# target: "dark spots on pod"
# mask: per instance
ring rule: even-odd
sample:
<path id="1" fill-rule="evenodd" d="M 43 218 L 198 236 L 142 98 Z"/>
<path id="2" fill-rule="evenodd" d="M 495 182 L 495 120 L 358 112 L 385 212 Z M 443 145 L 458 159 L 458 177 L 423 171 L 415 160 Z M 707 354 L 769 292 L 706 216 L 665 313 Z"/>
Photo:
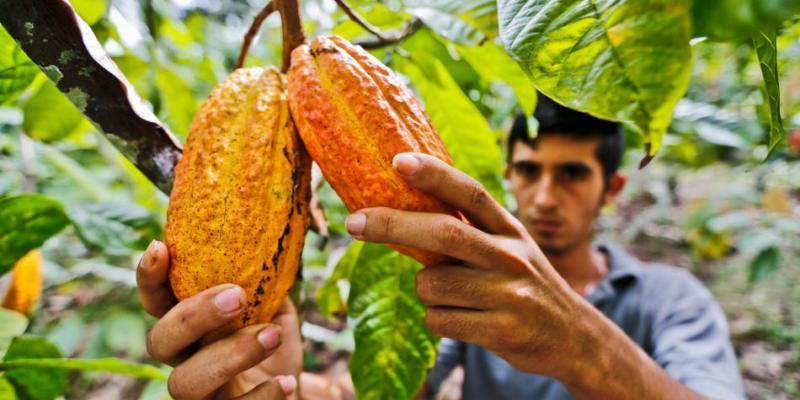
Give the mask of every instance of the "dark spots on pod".
<path id="1" fill-rule="evenodd" d="M 331 47 L 321 47 L 323 48 L 311 49 L 310 49 L 309 53 L 314 57 L 316 57 L 321 54 L 334 54 L 339 52 L 339 50 L 335 48 Z"/>
<path id="2" fill-rule="evenodd" d="M 256 294 L 259 296 L 260 296 L 264 295 L 265 291 L 262 285 L 259 285 L 256 290 Z M 267 277 L 267 280 L 269 280 L 269 277 Z"/>
<path id="3" fill-rule="evenodd" d="M 262 270 L 264 272 L 268 271 L 268 267 L 266 262 L 262 263 L 261 271 Z"/>

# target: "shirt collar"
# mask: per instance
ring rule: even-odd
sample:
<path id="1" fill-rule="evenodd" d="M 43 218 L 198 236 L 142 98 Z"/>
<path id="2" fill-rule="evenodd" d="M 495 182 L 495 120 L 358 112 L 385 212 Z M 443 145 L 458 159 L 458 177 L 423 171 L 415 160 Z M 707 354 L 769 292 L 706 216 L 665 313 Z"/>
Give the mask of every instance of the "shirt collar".
<path id="1" fill-rule="evenodd" d="M 613 245 L 603 243 L 596 246 L 598 249 L 606 253 L 608 257 L 608 261 L 609 273 L 593 291 L 587 296 L 587 300 L 596 304 L 621 290 L 626 286 L 636 281 L 640 278 L 642 270 L 641 262 L 626 251 L 620 247 Z"/>

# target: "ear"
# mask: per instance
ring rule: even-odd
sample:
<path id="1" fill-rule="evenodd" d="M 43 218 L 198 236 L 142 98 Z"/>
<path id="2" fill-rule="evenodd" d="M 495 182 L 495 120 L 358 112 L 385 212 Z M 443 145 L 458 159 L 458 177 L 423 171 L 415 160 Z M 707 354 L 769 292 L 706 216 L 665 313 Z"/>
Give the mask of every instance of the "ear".
<path id="1" fill-rule="evenodd" d="M 604 195 L 603 204 L 605 207 L 615 202 L 617 198 L 623 190 L 627 182 L 627 177 L 619 172 L 613 175 L 609 180 L 607 189 Z"/>

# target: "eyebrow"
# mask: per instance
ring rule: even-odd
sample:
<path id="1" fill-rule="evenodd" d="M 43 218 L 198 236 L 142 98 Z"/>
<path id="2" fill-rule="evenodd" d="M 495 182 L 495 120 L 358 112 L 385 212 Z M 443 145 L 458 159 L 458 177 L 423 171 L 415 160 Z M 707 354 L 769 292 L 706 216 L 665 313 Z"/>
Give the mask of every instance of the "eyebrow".
<path id="1" fill-rule="evenodd" d="M 574 168 L 591 169 L 590 165 L 584 162 L 580 161 L 570 161 L 556 164 L 555 168 Z M 518 160 L 511 163 L 513 165 L 524 165 L 541 166 L 540 162 L 532 160 Z"/>

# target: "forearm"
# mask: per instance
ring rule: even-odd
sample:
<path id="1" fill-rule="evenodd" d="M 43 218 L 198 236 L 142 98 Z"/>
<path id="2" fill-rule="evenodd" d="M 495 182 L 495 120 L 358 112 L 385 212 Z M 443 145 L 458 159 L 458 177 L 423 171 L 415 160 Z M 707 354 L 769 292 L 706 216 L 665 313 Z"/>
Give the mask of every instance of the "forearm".
<path id="1" fill-rule="evenodd" d="M 671 377 L 620 329 L 593 307 L 588 307 L 582 320 L 586 322 L 583 334 L 586 340 L 583 352 L 575 358 L 575 363 L 560 379 L 576 399 L 612 398 L 617 399 L 704 399 Z"/>

